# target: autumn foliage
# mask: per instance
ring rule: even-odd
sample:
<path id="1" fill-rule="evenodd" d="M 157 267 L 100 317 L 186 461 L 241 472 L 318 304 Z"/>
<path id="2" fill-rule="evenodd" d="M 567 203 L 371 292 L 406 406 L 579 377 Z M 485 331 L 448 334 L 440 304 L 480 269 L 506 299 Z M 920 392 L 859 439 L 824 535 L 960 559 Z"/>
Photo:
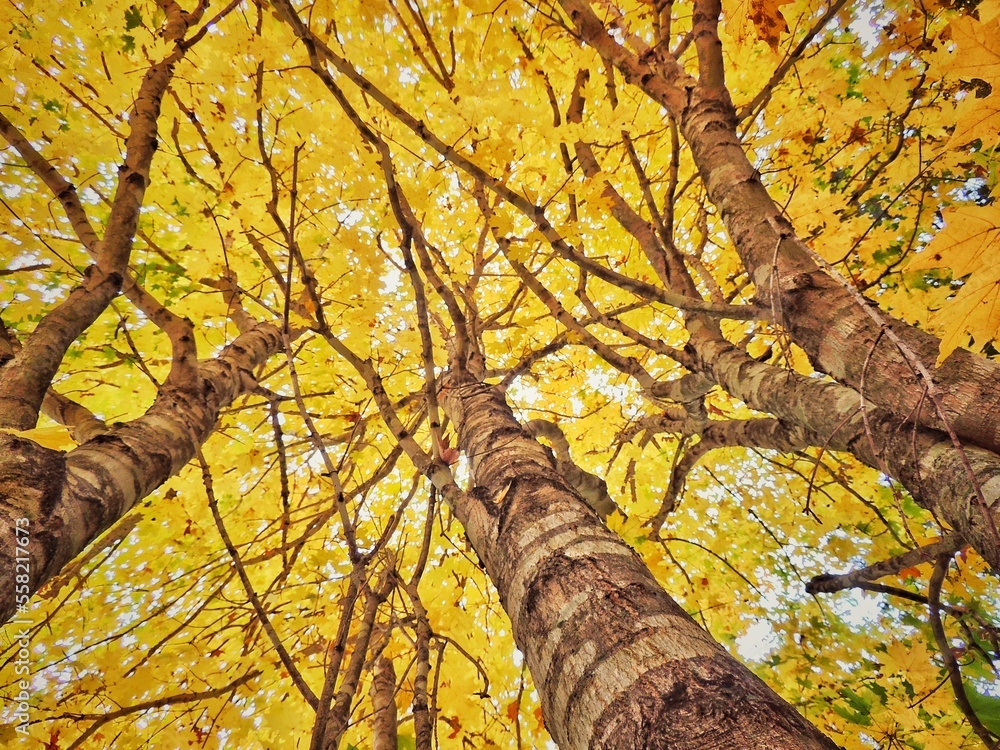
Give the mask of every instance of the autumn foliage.
<path id="1" fill-rule="evenodd" d="M 1000 551 L 1000 206 L 1000 1 L 848 2 L 841 0 L 569 0 L 543 5 L 473 0 L 234 0 L 225 5 L 166 0 L 8 1 L 0 15 L 0 512 L 32 520 L 32 602 L 18 609 L 12 581 L 0 598 L 8 624 L 0 648 L 0 739 L 8 746 L 67 748 L 545 748 L 553 735 L 569 750 L 559 689 L 535 683 L 534 646 L 525 642 L 532 586 L 505 568 L 503 526 L 523 508 L 516 456 L 498 487 L 483 479 L 488 454 L 522 440 L 586 514 L 631 548 L 675 602 L 839 747 L 929 750 L 987 747 L 1000 740 L 1000 603 L 996 588 Z M 482 403 L 508 404 L 519 423 L 471 456 L 474 391 Z M 30 629 L 31 726 L 18 730 L 18 632 Z M 487 543 L 470 533 L 486 508 L 499 518 Z"/>

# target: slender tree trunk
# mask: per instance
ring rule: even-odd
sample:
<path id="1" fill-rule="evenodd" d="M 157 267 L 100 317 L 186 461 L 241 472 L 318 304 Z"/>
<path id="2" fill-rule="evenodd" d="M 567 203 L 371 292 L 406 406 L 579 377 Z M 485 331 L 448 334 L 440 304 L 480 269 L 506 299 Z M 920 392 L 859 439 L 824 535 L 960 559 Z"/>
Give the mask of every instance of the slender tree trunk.
<path id="1" fill-rule="evenodd" d="M 71 292 L 61 304 L 42 318 L 13 359 L 0 363 L 0 426 L 26 431 L 34 427 L 46 392 L 72 342 L 98 318 L 120 289 L 126 272 L 144 195 L 150 180 L 150 167 L 158 142 L 157 124 L 163 98 L 177 64 L 185 55 L 187 48 L 182 41 L 192 17 L 182 12 L 179 6 L 170 5 L 163 32 L 166 39 L 176 43 L 172 52 L 149 68 L 143 77 L 129 117 L 129 134 L 125 142 L 125 158 L 119 170 L 117 186 L 103 237 L 99 241 L 77 198 L 75 188 L 61 176 L 5 117 L 0 116 L 0 133 L 15 149 L 62 203 L 79 239 L 95 258 L 95 263 L 86 270 L 84 281 Z"/>
<path id="2" fill-rule="evenodd" d="M 214 427 L 221 409 L 255 385 L 254 370 L 281 349 L 281 333 L 271 325 L 262 324 L 237 337 L 217 358 L 199 364 L 194 387 L 182 388 L 164 384 L 154 404 L 141 418 L 117 426 L 66 453 L 49 449 L 10 433 L 0 432 L 0 569 L 14 572 L 19 540 L 26 530 L 30 541 L 28 590 L 17 589 L 15 575 L 0 576 L 0 622 L 6 622 L 26 599 L 132 507 L 186 465 Z"/>
<path id="3" fill-rule="evenodd" d="M 398 746 L 397 731 L 397 711 L 395 701 L 396 677 L 392 661 L 381 655 L 375 662 L 373 670 L 373 680 L 371 688 L 371 696 L 374 714 L 373 722 L 372 750 L 397 750 Z"/>
<path id="4" fill-rule="evenodd" d="M 711 638 L 662 589 L 636 554 L 600 522 L 597 516 L 557 473 L 552 455 L 521 428 L 497 388 L 452 375 L 443 390 L 443 405 L 458 430 L 460 446 L 471 460 L 473 488 L 458 502 L 457 513 L 496 587 L 541 697 L 546 727 L 562 750 L 609 750 L 621 748 L 721 749 L 772 748 L 830 750 L 837 747 Z"/>
<path id="5" fill-rule="evenodd" d="M 378 591 L 367 591 L 365 605 L 358 630 L 354 637 L 353 649 L 342 677 L 341 683 L 327 711 L 318 711 L 316 717 L 317 724 L 323 722 L 322 730 L 314 732 L 311 746 L 312 750 L 337 750 L 348 727 L 355 697 L 364 667 L 375 626 L 375 621 L 378 610 L 392 588 L 383 584 Z M 327 677 L 328 684 L 334 684 L 337 676 L 333 672 Z M 391 585 L 391 576 L 386 576 Z"/>
<path id="6" fill-rule="evenodd" d="M 415 746 L 416 750 L 432 750 L 433 728 L 431 717 L 428 686 L 430 667 L 429 645 L 431 636 L 431 630 L 426 610 L 419 598 L 416 585 L 412 585 L 411 600 L 414 605 L 416 638 L 416 654 L 415 673 L 413 681 L 413 696 L 412 709 L 414 725 Z"/>

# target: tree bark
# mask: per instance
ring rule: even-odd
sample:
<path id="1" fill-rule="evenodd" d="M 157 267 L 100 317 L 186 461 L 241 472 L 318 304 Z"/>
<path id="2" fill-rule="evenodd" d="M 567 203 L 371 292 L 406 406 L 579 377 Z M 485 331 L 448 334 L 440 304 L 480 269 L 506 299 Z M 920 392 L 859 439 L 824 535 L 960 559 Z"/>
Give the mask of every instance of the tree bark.
<path id="1" fill-rule="evenodd" d="M 1000 570 L 1000 455 L 973 445 L 958 449 L 947 434 L 923 426 L 907 424 L 894 413 L 864 399 L 853 388 L 760 363 L 735 346 L 692 325 L 692 347 L 702 360 L 702 366 L 724 389 L 753 408 L 771 414 L 784 423 L 796 442 L 850 453 L 863 462 L 899 480 L 921 506 L 936 512 L 950 525 L 996 570 Z"/>
<path id="2" fill-rule="evenodd" d="M 521 428 L 498 390 L 466 376 L 451 375 L 443 388 L 443 406 L 458 430 L 459 444 L 471 461 L 472 489 L 459 500 L 456 511 L 498 591 L 539 693 L 546 727 L 562 750 L 615 750 L 627 748 L 746 748 L 757 747 L 831 750 L 835 746 L 751 672 L 732 657 L 667 595 L 637 555 L 606 527 L 557 472 L 552 454 Z"/>
<path id="3" fill-rule="evenodd" d="M 385 575 L 389 585 L 382 584 L 377 591 L 368 591 L 359 627 L 354 637 L 353 649 L 343 674 L 340 685 L 328 710 L 317 711 L 316 720 L 319 731 L 314 732 L 310 750 L 338 750 L 344 733 L 348 727 L 355 697 L 369 650 L 375 625 L 375 619 L 379 608 L 391 590 L 392 579 L 390 575 Z M 338 675 L 331 672 L 327 678 L 327 683 L 333 685 Z"/>
<path id="4" fill-rule="evenodd" d="M 396 677 L 392 661 L 384 656 L 380 656 L 376 659 L 373 669 L 373 680 L 371 688 L 371 697 L 373 708 L 373 727 L 372 746 L 373 750 L 398 750 L 397 726 L 397 712 L 395 700 Z"/>
<path id="5" fill-rule="evenodd" d="M 281 335 L 277 328 L 264 323 L 242 334 L 216 358 L 199 364 L 193 389 L 164 385 L 154 403 L 141 418 L 116 426 L 67 453 L 45 448 L 11 433 L 0 432 L 0 569 L 14 571 L 19 539 L 28 530 L 30 563 L 29 594 L 34 592 L 145 496 L 182 468 L 212 431 L 221 409 L 231 404 L 236 397 L 255 386 L 253 371 L 281 348 Z M 0 576 L 0 622 L 6 622 L 27 599 L 24 590 L 15 588 L 15 575 Z"/>
<path id="6" fill-rule="evenodd" d="M 778 323 L 788 329 L 794 341 L 806 351 L 817 368 L 842 383 L 859 389 L 864 378 L 864 398 L 902 417 L 944 432 L 946 425 L 927 398 L 924 383 L 897 347 L 882 334 L 881 328 L 838 281 L 819 268 L 774 203 L 746 155 L 736 133 L 736 113 L 728 99 L 695 88 L 680 124 L 711 201 L 718 207 L 734 245 L 755 284 L 757 297 L 768 306 L 777 295 L 781 297 L 773 306 L 782 312 Z M 941 340 L 882 312 L 881 316 L 933 374 L 948 424 L 964 441 L 994 452 L 1000 451 L 1000 364 L 957 348 L 939 368 L 935 367 Z M 786 225 L 789 236 L 781 236 L 773 224 Z"/>
<path id="7" fill-rule="evenodd" d="M 734 369 L 707 353 L 718 341 L 697 352 L 720 385 L 752 406 L 772 413 L 791 427 L 813 433 L 829 448 L 848 451 L 901 481 L 923 506 L 937 510 L 996 570 L 1000 570 L 1000 417 L 1000 365 L 959 349 L 936 369 L 940 340 L 881 311 L 874 315 L 841 282 L 822 269 L 770 196 L 739 141 L 736 115 L 725 81 L 721 46 L 716 29 L 721 8 L 716 0 L 701 2 L 695 15 L 698 79 L 693 78 L 669 53 L 638 57 L 613 38 L 585 0 L 560 0 L 583 40 L 619 69 L 626 81 L 644 91 L 677 121 L 711 201 L 718 208 L 736 250 L 754 285 L 758 301 L 771 309 L 793 340 L 808 353 L 815 367 L 838 381 L 841 391 L 824 390 L 828 402 L 820 407 L 806 395 L 823 389 L 791 377 L 789 393 L 778 389 L 781 376 L 761 374 L 763 366 L 744 356 Z M 928 386 L 908 357 L 914 355 L 933 377 L 939 411 L 928 394 Z M 905 352 L 884 333 L 887 327 L 911 351 Z M 964 448 L 955 447 L 949 431 L 962 441 Z M 747 380 L 748 369 L 757 371 L 758 380 Z"/>
<path id="8" fill-rule="evenodd" d="M 585 0 L 559 0 L 582 39 L 619 70 L 626 82 L 639 88 L 677 120 L 710 199 L 718 209 L 761 302 L 782 312 L 782 319 L 775 322 L 787 328 L 794 341 L 808 353 L 815 367 L 850 387 L 859 388 L 865 374 L 865 398 L 895 414 L 937 430 L 946 431 L 949 425 L 963 440 L 996 453 L 1000 450 L 1000 364 L 958 349 L 939 368 L 935 367 L 941 341 L 917 328 L 882 314 L 894 331 L 934 375 L 947 424 L 926 401 L 925 387 L 904 354 L 893 344 L 883 339 L 881 326 L 869 316 L 848 291 L 815 263 L 808 249 L 782 215 L 744 151 L 737 132 L 737 116 L 725 84 L 723 59 L 716 29 L 720 8 L 718 2 L 708 2 L 699 7 L 697 36 L 699 77 L 695 79 L 668 53 L 639 57 L 615 40 Z"/>

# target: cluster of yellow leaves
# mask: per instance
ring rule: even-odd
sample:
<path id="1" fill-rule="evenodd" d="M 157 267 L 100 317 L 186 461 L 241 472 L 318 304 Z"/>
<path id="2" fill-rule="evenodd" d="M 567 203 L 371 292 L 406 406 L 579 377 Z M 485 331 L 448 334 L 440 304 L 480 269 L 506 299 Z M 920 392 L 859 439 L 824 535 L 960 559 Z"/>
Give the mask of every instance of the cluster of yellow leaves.
<path id="1" fill-rule="evenodd" d="M 975 342 L 970 349 L 980 351 L 1000 333 L 1000 207 L 991 204 L 984 206 L 964 206 L 951 208 L 944 213 L 943 220 L 945 225 L 924 250 L 908 264 L 908 271 L 916 272 L 944 267 L 950 269 L 953 278 L 966 280 L 953 301 L 931 318 L 941 334 L 940 364 L 956 347 L 967 345 L 970 334 Z"/>
<path id="2" fill-rule="evenodd" d="M 957 294 L 931 317 L 930 323 L 942 339 L 939 363 L 961 345 L 978 352 L 996 338 L 1000 328 L 1000 211 L 994 202 L 996 173 L 985 161 L 980 179 L 994 187 L 990 202 L 985 205 L 965 204 L 946 209 L 942 217 L 944 226 L 924 250 L 908 264 L 907 270 L 912 273 L 944 268 L 950 271 L 952 279 L 964 282 Z M 984 2 L 978 5 L 978 17 L 966 16 L 953 19 L 943 35 L 955 48 L 940 63 L 946 72 L 968 87 L 955 111 L 955 128 L 948 145 L 957 151 L 969 147 L 968 160 L 981 162 L 1000 142 L 1000 3 Z"/>
<path id="3" fill-rule="evenodd" d="M 579 464 L 606 476 L 613 496 L 629 513 L 610 522 L 689 611 L 851 750 L 901 736 L 914 747 L 956 746 L 962 728 L 910 610 L 852 604 L 817 602 L 801 592 L 809 576 L 889 556 L 937 534 L 935 523 L 854 462 L 816 450 L 792 457 L 738 449 L 716 451 L 691 473 L 681 505 L 656 543 L 644 523 L 660 506 L 678 444 L 666 436 L 616 445 L 616 436 L 647 412 L 640 389 L 569 336 L 569 346 L 533 366 L 507 393 L 522 417 L 558 418 Z M 298 242 L 323 294 L 332 331 L 359 355 L 372 358 L 395 402 L 423 387 L 413 304 L 377 159 L 314 77 L 300 68 L 305 56 L 286 27 L 248 2 L 191 51 L 164 106 L 161 140 L 134 254 L 135 271 L 152 292 L 197 323 L 200 353 L 208 357 L 235 334 L 221 295 L 204 283 L 230 268 L 247 291 L 250 314 L 270 321 L 285 302 L 278 283 L 248 238 L 259 239 L 283 278 L 291 262 L 268 210 L 273 197 L 260 145 L 282 175 L 275 210 L 287 218 L 293 154 L 299 146 Z M 752 295 L 716 214 L 705 210 L 687 151 L 674 158 L 662 112 L 618 80 L 612 106 L 600 62 L 526 11 L 490 2 L 436 3 L 424 19 L 440 50 L 457 50 L 454 88 L 435 86 L 401 26 L 405 4 L 361 0 L 313 5 L 311 19 L 336 49 L 451 144 L 538 204 L 576 247 L 641 280 L 655 277 L 640 251 L 610 218 L 604 178 L 638 207 L 643 195 L 620 142 L 627 129 L 660 201 L 674 165 L 682 188 L 675 213 L 679 243 L 726 294 Z M 202 745 L 221 726 L 233 747 L 276 749 L 301 743 L 311 714 L 260 629 L 215 529 L 198 471 L 187 471 L 146 504 L 136 529 L 96 553 L 70 585 L 56 586 L 37 608 L 35 738 L 78 737 L 84 723 L 67 719 L 222 686 L 253 668 L 264 672 L 228 695 L 124 715 L 91 738 L 91 747 Z M 954 50 L 915 51 L 931 68 L 885 63 L 924 27 L 913 3 L 886 2 L 898 35 L 883 25 L 867 41 L 846 27 L 828 30 L 745 132 L 770 188 L 822 254 L 870 281 L 938 229 L 920 196 L 905 192 L 934 162 L 965 176 L 972 140 L 989 141 L 997 88 L 984 100 L 970 92 L 955 110 L 949 86 L 995 72 L 960 68 L 995 58 L 995 3 L 981 2 L 979 18 L 949 15 Z M 257 591 L 264 591 L 273 626 L 317 693 L 351 569 L 337 517 L 306 541 L 287 578 L 282 578 L 287 548 L 335 503 L 280 356 L 260 377 L 276 395 L 289 463 L 290 507 L 285 521 L 268 405 L 257 395 L 236 403 L 204 450 L 214 470 L 220 510 Z M 28 4 L 0 58 L 19 80 L 0 100 L 60 168 L 77 181 L 95 224 L 105 220 L 127 111 L 146 60 L 159 52 L 157 3 L 97 0 L 85 12 L 108 21 L 100 29 L 74 23 L 43 3 Z M 524 747 L 548 742 L 529 675 L 524 675 L 498 598 L 446 509 L 432 517 L 431 556 L 420 587 L 436 640 L 440 746 L 514 747 L 519 726 Z M 308 333 L 292 353 L 307 412 L 341 467 L 361 550 L 373 546 L 411 487 L 413 469 L 406 460 L 364 496 L 354 494 L 393 449 L 360 379 Z M 111 420 L 134 418 L 151 401 L 170 361 L 166 338 L 119 300 L 72 350 L 57 386 Z M 478 241 L 488 233 L 466 178 L 441 165 L 425 145 L 345 84 L 346 96 L 390 142 L 399 178 L 450 280 L 463 284 L 473 275 Z M 25 170 L 9 170 L 1 180 L 18 218 L 3 229 L 14 252 L 51 259 L 52 269 L 3 278 L 4 324 L 22 334 L 78 279 L 86 261 L 40 184 Z M 944 212 L 944 227 L 906 270 L 947 267 L 967 284 L 931 319 L 957 344 L 967 332 L 985 343 L 992 319 L 980 302 L 961 313 L 976 289 L 996 294 L 995 210 L 965 202 Z M 729 79 L 738 107 L 756 98 L 782 54 L 825 8 L 823 2 L 726 1 L 724 22 Z M 563 331 L 539 301 L 521 292 L 508 264 L 495 255 L 486 263 L 475 299 L 481 320 L 502 316 L 483 336 L 489 365 L 502 372 Z M 519 238 L 512 250 L 575 315 L 586 318 L 574 266 L 557 258 L 525 218 L 500 203 L 488 225 Z M 401 715 L 412 702 L 413 606 L 397 592 L 383 614 L 398 627 L 385 652 L 397 663 Z M 402 575 L 413 570 L 430 505 L 422 485 L 402 517 L 392 547 Z M 673 347 L 685 345 L 678 314 L 649 304 L 621 315 L 625 323 Z M 546 84 L 564 106 L 579 67 L 591 70 L 582 125 L 555 124 Z M 559 146 L 592 143 L 605 171 L 595 180 L 565 171 Z M 602 330 L 608 341 L 662 379 L 678 373 L 676 364 Z M 781 347 L 776 333 L 740 323 L 725 328 L 757 357 Z M 345 744 L 366 748 L 371 704 L 365 677 Z M 887 304 L 927 322 L 927 300 L 904 289 L 886 288 Z M 604 311 L 635 302 L 612 286 L 590 278 L 587 292 Z M 973 600 L 990 594 L 983 571 L 962 569 L 951 586 Z M 708 401 L 713 417 L 753 417 L 746 407 L 716 393 Z M 429 298 L 438 363 L 447 309 L 433 293 Z M 311 303 L 294 273 L 293 325 L 306 325 Z M 70 447 L 63 429 L 44 427 L 25 436 L 59 448 Z M 650 4 L 623 3 L 625 22 L 643 30 Z M 794 348 L 771 359 L 808 374 L 806 357 Z M 536 53 L 530 62 L 511 30 L 523 32 Z M 935 35 L 948 24 L 936 16 L 927 23 Z M 929 186 L 926 204 L 946 198 Z"/>

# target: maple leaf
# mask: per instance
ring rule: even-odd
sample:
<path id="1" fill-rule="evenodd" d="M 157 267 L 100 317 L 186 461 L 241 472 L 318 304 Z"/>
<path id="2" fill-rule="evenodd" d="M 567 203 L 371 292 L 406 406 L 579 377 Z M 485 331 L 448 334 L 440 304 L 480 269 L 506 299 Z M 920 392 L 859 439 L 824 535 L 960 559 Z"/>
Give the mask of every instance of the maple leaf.
<path id="1" fill-rule="evenodd" d="M 958 47 L 960 54 L 947 57 L 946 67 L 949 73 L 967 79 L 978 78 L 987 81 L 997 80 L 1000 76 L 1000 16 L 984 22 L 970 15 L 962 15 L 951 20 L 946 34 Z"/>
<path id="2" fill-rule="evenodd" d="M 961 103 L 956 112 L 956 126 L 949 145 L 959 147 L 980 139 L 983 147 L 987 149 L 996 145 L 1000 138 L 1000 93 L 995 88 L 993 93 L 984 100 L 968 98 Z"/>
<path id="3" fill-rule="evenodd" d="M 985 206 L 963 206 L 950 209 L 943 216 L 945 226 L 928 245 L 907 267 L 910 272 L 941 268 L 949 269 L 955 279 L 966 279 L 954 298 L 933 315 L 932 319 L 943 331 L 938 363 L 943 362 L 957 347 L 965 344 L 970 336 L 975 340 L 975 347 L 980 350 L 995 337 L 1000 329 L 1000 254 L 997 247 L 1000 242 L 1000 207 L 992 204 Z"/>
<path id="4" fill-rule="evenodd" d="M 780 8 L 784 5 L 790 4 L 793 0 L 724 0 L 723 9 L 728 31 L 738 42 L 746 42 L 752 35 L 768 44 L 772 51 L 777 51 L 781 36 L 788 32 L 788 24 Z"/>
<path id="5" fill-rule="evenodd" d="M 507 717 L 509 721 L 515 721 L 519 713 L 520 709 L 520 700 L 515 700 L 508 704 L 506 712 Z"/>

